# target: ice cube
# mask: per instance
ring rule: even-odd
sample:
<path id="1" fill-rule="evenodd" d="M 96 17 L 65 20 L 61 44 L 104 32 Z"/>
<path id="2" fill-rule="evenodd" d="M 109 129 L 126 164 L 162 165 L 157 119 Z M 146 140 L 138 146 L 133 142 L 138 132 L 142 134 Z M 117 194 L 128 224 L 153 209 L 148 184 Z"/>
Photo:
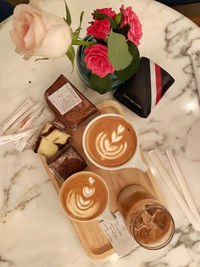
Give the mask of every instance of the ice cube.
<path id="1" fill-rule="evenodd" d="M 150 228 L 150 227 L 152 223 L 152 216 L 146 211 L 144 211 L 141 215 L 144 223 L 146 227 Z"/>
<path id="2" fill-rule="evenodd" d="M 146 239 L 148 239 L 148 231 L 146 227 L 142 227 L 140 230 L 136 230 L 135 232 L 135 236 L 138 242 L 145 242 Z"/>
<path id="3" fill-rule="evenodd" d="M 146 208 L 148 213 L 152 216 L 153 216 L 156 211 L 156 208 L 151 206 L 152 205 L 145 205 L 145 209 Z"/>
<path id="4" fill-rule="evenodd" d="M 166 211 L 162 210 L 158 210 L 157 208 L 155 215 L 154 213 L 153 222 L 153 223 L 157 225 L 159 229 L 163 231 L 169 227 L 170 220 L 170 216 L 169 215 Z"/>
<path id="5" fill-rule="evenodd" d="M 139 216 L 136 220 L 135 224 L 134 225 L 136 229 L 140 229 L 144 224 L 142 216 Z"/>

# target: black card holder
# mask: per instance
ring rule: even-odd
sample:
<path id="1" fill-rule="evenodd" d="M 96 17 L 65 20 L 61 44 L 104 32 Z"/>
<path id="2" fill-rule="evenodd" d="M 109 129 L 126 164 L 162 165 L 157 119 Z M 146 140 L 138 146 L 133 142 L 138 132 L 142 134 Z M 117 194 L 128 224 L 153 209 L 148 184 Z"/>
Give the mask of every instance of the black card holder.
<path id="1" fill-rule="evenodd" d="M 133 111 L 140 116 L 146 118 L 150 114 L 153 107 L 158 104 L 158 103 L 165 93 L 174 82 L 174 78 L 166 71 L 156 64 L 151 61 L 145 57 L 140 58 L 140 63 L 138 69 L 135 74 L 115 91 L 114 96 L 117 100 Z"/>

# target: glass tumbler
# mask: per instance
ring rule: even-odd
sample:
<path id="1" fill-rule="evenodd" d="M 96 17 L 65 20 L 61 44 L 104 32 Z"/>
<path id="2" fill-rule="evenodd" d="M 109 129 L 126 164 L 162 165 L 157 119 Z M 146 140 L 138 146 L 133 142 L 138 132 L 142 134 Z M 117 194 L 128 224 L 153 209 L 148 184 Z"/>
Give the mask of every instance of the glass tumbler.
<path id="1" fill-rule="evenodd" d="M 171 240 L 174 234 L 175 230 L 175 226 L 174 221 L 170 213 L 164 205 L 158 200 L 148 191 L 140 185 L 134 184 L 128 186 L 121 190 L 117 198 L 117 202 L 118 208 L 121 213 L 122 214 L 127 228 L 130 233 L 135 239 L 138 244 L 147 249 L 153 249 L 151 250 L 159 249 L 167 245 Z"/>

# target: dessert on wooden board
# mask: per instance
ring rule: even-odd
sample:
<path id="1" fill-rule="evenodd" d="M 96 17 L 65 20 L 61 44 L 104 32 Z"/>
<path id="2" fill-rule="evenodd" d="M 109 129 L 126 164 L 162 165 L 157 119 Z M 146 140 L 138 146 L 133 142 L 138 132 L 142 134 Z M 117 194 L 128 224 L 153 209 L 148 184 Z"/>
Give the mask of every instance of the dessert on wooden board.
<path id="1" fill-rule="evenodd" d="M 70 143 L 71 139 L 71 135 L 65 132 L 63 129 L 59 128 L 52 123 L 51 122 L 47 122 L 41 131 L 39 135 L 35 140 L 33 144 L 33 151 L 36 153 L 42 154 L 48 158 L 53 156 L 60 150 L 65 146 Z"/>
<path id="2" fill-rule="evenodd" d="M 75 86 L 62 75 L 60 75 L 56 81 L 45 91 L 45 97 L 48 104 L 50 108 L 57 118 L 60 121 L 66 126 L 71 128 L 75 128 L 79 126 L 83 123 L 90 119 L 98 113 L 98 110 L 95 105 L 90 102 Z"/>
<path id="3" fill-rule="evenodd" d="M 62 182 L 71 175 L 84 169 L 87 165 L 83 156 L 79 152 L 71 143 L 73 136 L 71 132 L 90 120 L 95 116 L 99 114 L 98 108 L 93 104 L 61 74 L 56 81 L 45 91 L 45 98 L 51 110 L 55 115 L 58 121 L 59 122 L 47 122 L 34 142 L 32 147 L 34 152 L 45 156 L 49 167 L 56 176 Z M 63 125 L 59 125 L 60 122 Z"/>

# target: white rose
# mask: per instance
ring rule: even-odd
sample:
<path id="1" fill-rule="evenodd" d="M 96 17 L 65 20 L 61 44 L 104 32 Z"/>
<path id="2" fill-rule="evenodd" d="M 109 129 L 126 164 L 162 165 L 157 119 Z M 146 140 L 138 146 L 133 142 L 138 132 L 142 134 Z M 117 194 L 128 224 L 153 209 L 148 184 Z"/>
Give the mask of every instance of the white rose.
<path id="1" fill-rule="evenodd" d="M 72 35 L 71 30 L 68 24 L 63 19 L 59 17 L 26 4 L 20 4 L 15 7 L 13 15 L 13 28 L 11 32 L 11 36 L 13 41 L 17 47 L 16 51 L 21 54 L 23 54 L 25 59 L 29 59 L 32 55 L 45 57 L 50 58 L 54 58 L 59 57 L 65 55 L 71 45 L 72 39 Z"/>

